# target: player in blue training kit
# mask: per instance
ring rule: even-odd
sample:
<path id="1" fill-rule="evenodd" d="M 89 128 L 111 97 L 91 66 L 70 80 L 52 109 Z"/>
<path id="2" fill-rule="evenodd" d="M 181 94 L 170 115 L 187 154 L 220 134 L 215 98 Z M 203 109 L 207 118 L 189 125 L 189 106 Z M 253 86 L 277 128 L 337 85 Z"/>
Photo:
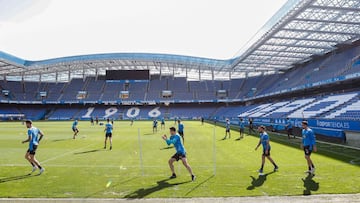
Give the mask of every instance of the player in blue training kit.
<path id="1" fill-rule="evenodd" d="M 302 141 L 301 148 L 304 150 L 305 156 L 306 161 L 307 159 L 308 169 L 305 173 L 309 173 L 313 175 L 315 174 L 315 167 L 310 157 L 312 152 L 314 151 L 315 152 L 317 151 L 316 144 L 316 138 L 314 133 L 313 130 L 308 127 L 308 122 L 306 121 L 302 121 L 302 129 L 303 127 L 302 134 Z"/>
<path id="2" fill-rule="evenodd" d="M 252 133 L 252 132 L 255 133 L 253 122 L 253 119 L 252 118 L 248 118 L 249 126 L 248 125 L 249 131 L 250 136 Z"/>
<path id="3" fill-rule="evenodd" d="M 106 134 L 105 135 L 104 149 L 106 149 L 107 140 L 109 137 L 110 146 L 110 150 L 112 150 L 112 136 L 113 126 L 110 122 L 109 117 L 107 120 L 107 124 L 105 124 L 105 130 L 104 130 Z"/>
<path id="4" fill-rule="evenodd" d="M 258 129 L 258 130 L 260 134 L 260 139 L 258 144 L 255 149 L 256 151 L 261 144 L 263 148 L 262 161 L 261 167 L 259 170 L 259 175 L 264 175 L 263 173 L 263 169 L 265 161 L 265 156 L 274 166 L 274 171 L 277 171 L 278 169 L 278 167 L 270 156 L 270 151 L 271 149 L 269 141 L 269 137 L 266 131 L 264 130 L 266 129 L 265 126 L 260 126 Z"/>
<path id="5" fill-rule="evenodd" d="M 176 132 L 176 128 L 172 127 L 170 129 L 170 133 L 171 135 L 169 139 L 168 139 L 166 135 L 163 135 L 162 138 L 166 141 L 167 145 L 169 145 L 173 144 L 176 150 L 176 153 L 169 159 L 168 163 L 172 173 L 172 176 L 169 178 L 176 178 L 176 175 L 173 163 L 181 159 L 181 160 L 183 164 L 187 169 L 191 176 L 192 181 L 196 180 L 196 176 L 194 175 L 192 170 L 189 164 L 188 163 L 186 156 L 186 152 L 184 147 L 181 141 L 181 137 Z"/>
<path id="6" fill-rule="evenodd" d="M 72 129 L 74 133 L 73 138 L 74 139 L 75 139 L 75 135 L 76 137 L 79 131 L 77 127 L 78 123 L 78 122 L 77 118 L 73 123 L 72 125 Z"/>
<path id="7" fill-rule="evenodd" d="M 184 145 L 184 126 L 180 119 L 177 120 L 178 124 L 178 132 L 182 139 Z"/>
<path id="8" fill-rule="evenodd" d="M 289 118 L 287 118 L 286 125 L 287 132 L 288 138 L 289 139 L 290 139 L 290 135 L 292 135 L 294 136 L 295 139 L 295 135 L 293 135 L 293 129 L 292 123 L 291 122 Z"/>
<path id="9" fill-rule="evenodd" d="M 225 129 L 226 127 L 225 137 L 222 139 L 225 140 L 226 139 L 228 134 L 229 134 L 229 140 L 231 138 L 230 129 L 230 123 L 229 119 L 226 119 Z"/>
<path id="10" fill-rule="evenodd" d="M 29 161 L 33 168 L 30 174 L 32 173 L 38 168 L 40 169 L 40 173 L 38 174 L 42 174 L 45 170 L 45 168 L 41 167 L 40 163 L 38 161 L 35 157 L 36 151 L 40 142 L 44 135 L 38 128 L 32 126 L 32 121 L 30 120 L 26 120 L 25 122 L 28 129 L 28 139 L 23 141 L 22 142 L 22 143 L 29 142 L 29 148 L 26 153 L 25 155 L 25 159 L 26 159 Z M 40 138 L 39 136 L 40 134 Z"/>
<path id="11" fill-rule="evenodd" d="M 165 130 L 165 119 L 163 118 L 161 118 L 161 129 L 163 129 L 163 126 Z"/>
<path id="12" fill-rule="evenodd" d="M 239 125 L 240 137 L 238 138 L 243 138 L 244 134 L 245 126 L 245 124 L 242 118 L 240 118 Z"/>
<path id="13" fill-rule="evenodd" d="M 153 122 L 153 133 L 157 132 L 157 127 L 158 123 L 157 119 L 154 119 Z"/>

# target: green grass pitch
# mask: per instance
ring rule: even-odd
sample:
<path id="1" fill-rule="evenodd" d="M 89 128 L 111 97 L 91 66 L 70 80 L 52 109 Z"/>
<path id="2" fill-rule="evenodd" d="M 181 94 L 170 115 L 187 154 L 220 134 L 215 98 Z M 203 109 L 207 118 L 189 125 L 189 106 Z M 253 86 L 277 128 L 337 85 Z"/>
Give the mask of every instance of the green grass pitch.
<path id="1" fill-rule="evenodd" d="M 170 172 L 167 161 L 175 152 L 174 148 L 169 148 L 161 138 L 164 133 L 168 134 L 168 128 L 173 125 L 175 121 L 167 121 L 165 130 L 160 130 L 160 125 L 158 133 L 152 134 L 152 121 L 135 121 L 132 127 L 129 122 L 122 122 L 116 121 L 114 125 L 113 151 L 103 149 L 104 131 L 104 126 L 91 126 L 89 122 L 81 121 L 79 125 L 80 133 L 76 140 L 72 140 L 71 122 L 34 122 L 34 126 L 40 128 L 45 134 L 44 140 L 40 144 L 36 157 L 47 170 L 41 175 L 26 175 L 31 171 L 31 167 L 24 158 L 28 145 L 20 142 L 26 139 L 26 127 L 18 122 L 6 122 L 0 123 L 0 197 L 66 197 L 136 198 L 171 197 L 209 197 L 283 195 L 350 193 L 360 193 L 360 177 L 359 173 L 360 151 L 327 144 L 318 144 L 318 153 L 311 155 L 317 169 L 315 177 L 308 177 L 304 172 L 307 168 L 303 153 L 299 147 L 300 139 L 287 140 L 284 136 L 271 134 L 271 155 L 280 167 L 278 172 L 272 173 L 273 167 L 267 160 L 264 168 L 265 176 L 258 176 L 257 170 L 259 169 L 262 150 L 254 151 L 258 138 L 254 136 L 247 136 L 243 139 L 236 140 L 239 136 L 238 131 L 232 130 L 231 139 L 223 140 L 225 128 L 209 124 L 201 125 L 199 121 L 184 121 L 185 129 L 185 144 L 189 162 L 198 178 L 191 183 L 189 174 L 180 162 L 175 164 L 178 178 L 169 180 Z M 140 143 L 138 137 L 138 131 L 140 135 Z M 142 154 L 142 163 L 139 159 Z M 213 137 L 215 131 L 215 143 Z M 141 154 L 139 142 L 142 148 Z"/>

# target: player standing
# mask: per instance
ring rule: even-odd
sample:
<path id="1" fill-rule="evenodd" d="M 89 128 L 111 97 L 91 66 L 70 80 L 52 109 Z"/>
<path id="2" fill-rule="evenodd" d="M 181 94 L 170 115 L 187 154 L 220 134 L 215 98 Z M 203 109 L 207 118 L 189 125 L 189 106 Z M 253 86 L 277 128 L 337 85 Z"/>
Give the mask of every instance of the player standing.
<path id="1" fill-rule="evenodd" d="M 204 117 L 201 117 L 201 125 L 204 125 Z"/>
<path id="2" fill-rule="evenodd" d="M 290 135 L 293 135 L 293 129 L 292 124 L 289 118 L 287 118 L 286 125 L 287 132 L 288 138 L 289 139 L 290 139 Z M 295 134 L 294 137 L 295 139 Z"/>
<path id="3" fill-rule="evenodd" d="M 163 126 L 165 130 L 165 120 L 163 116 L 161 119 L 161 129 L 163 129 Z"/>
<path id="4" fill-rule="evenodd" d="M 90 120 L 92 127 L 94 124 L 94 118 L 92 116 Z"/>
<path id="5" fill-rule="evenodd" d="M 254 129 L 253 122 L 252 118 L 250 118 L 248 119 L 249 123 L 249 134 L 251 134 L 253 133 L 251 132 L 256 133 Z"/>
<path id="6" fill-rule="evenodd" d="M 308 127 L 308 122 L 306 121 L 302 121 L 302 129 L 303 127 L 302 134 L 302 141 L 301 148 L 304 150 L 305 156 L 306 161 L 307 159 L 308 169 L 306 172 L 314 175 L 315 173 L 315 167 L 310 157 L 312 152 L 314 151 L 315 152 L 317 151 L 316 142 L 316 138 L 314 133 L 313 130 Z"/>
<path id="7" fill-rule="evenodd" d="M 158 122 L 157 119 L 154 119 L 153 122 L 153 133 L 157 132 L 157 126 Z"/>
<path id="8" fill-rule="evenodd" d="M 98 125 L 99 121 L 99 119 L 97 115 L 95 119 L 96 125 Z"/>
<path id="9" fill-rule="evenodd" d="M 261 167 L 258 172 L 259 172 L 259 175 L 264 175 L 263 173 L 263 169 L 265 161 L 265 156 L 274 166 L 274 171 L 277 171 L 278 169 L 278 167 L 270 156 L 270 150 L 271 150 L 269 137 L 266 131 L 265 130 L 265 126 L 260 126 L 258 129 L 258 130 L 260 134 L 260 139 L 258 144 L 255 149 L 256 151 L 261 144 L 263 147 L 262 162 Z"/>
<path id="10" fill-rule="evenodd" d="M 31 173 L 32 173 L 38 168 L 40 169 L 40 173 L 38 174 L 42 174 L 45 170 L 45 168 L 41 167 L 40 163 L 38 161 L 35 157 L 36 151 L 40 142 L 44 135 L 38 128 L 32 126 L 32 121 L 30 120 L 26 120 L 25 122 L 26 126 L 28 129 L 28 139 L 23 141 L 22 142 L 22 143 L 29 142 L 29 148 L 26 153 L 25 155 L 25 159 L 27 159 L 33 167 Z M 37 136 L 40 135 L 40 137 Z"/>
<path id="11" fill-rule="evenodd" d="M 78 121 L 76 118 L 72 125 L 72 129 L 74 133 L 73 138 L 74 139 L 75 139 L 75 135 L 76 137 L 79 132 L 78 127 L 77 129 Z"/>
<path id="12" fill-rule="evenodd" d="M 105 129 L 104 131 L 106 132 L 105 136 L 104 149 L 106 149 L 107 140 L 109 137 L 110 146 L 110 150 L 112 150 L 112 136 L 113 126 L 110 122 L 109 118 L 107 118 L 107 124 L 105 124 Z"/>
<path id="13" fill-rule="evenodd" d="M 177 120 L 178 124 L 178 132 L 182 139 L 184 145 L 184 126 L 180 119 Z"/>
<path id="14" fill-rule="evenodd" d="M 244 134 L 245 126 L 244 122 L 242 118 L 240 118 L 239 124 L 240 138 L 243 138 Z"/>
<path id="15" fill-rule="evenodd" d="M 176 178 L 176 175 L 173 163 L 181 159 L 181 160 L 183 164 L 187 169 L 191 176 L 192 181 L 196 180 L 196 176 L 194 175 L 192 170 L 187 160 L 186 156 L 186 152 L 184 146 L 181 142 L 181 138 L 180 137 L 176 132 L 176 128 L 172 127 L 170 129 L 170 133 L 171 135 L 169 139 L 168 139 L 166 135 L 163 135 L 162 138 L 166 141 L 167 145 L 173 144 L 176 150 L 176 153 L 169 159 L 168 163 L 172 173 L 172 176 L 169 178 Z"/>
<path id="16" fill-rule="evenodd" d="M 226 127 L 225 137 L 222 139 L 225 140 L 226 139 L 228 134 L 229 134 L 229 140 L 231 138 L 230 129 L 230 123 L 229 119 L 226 119 L 225 129 Z"/>

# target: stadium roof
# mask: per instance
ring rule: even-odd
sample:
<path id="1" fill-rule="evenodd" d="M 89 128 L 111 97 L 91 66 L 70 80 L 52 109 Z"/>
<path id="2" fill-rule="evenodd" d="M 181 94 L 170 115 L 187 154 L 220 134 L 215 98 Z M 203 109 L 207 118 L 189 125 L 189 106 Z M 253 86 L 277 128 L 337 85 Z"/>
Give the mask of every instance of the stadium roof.
<path id="1" fill-rule="evenodd" d="M 340 44 L 349 44 L 360 39 L 360 0 L 289 0 L 263 27 L 237 54 L 233 59 L 221 60 L 177 55 L 130 53 L 100 54 L 67 57 L 38 61 L 27 61 L 0 51 L 0 75 L 4 78 L 18 80 L 22 78 L 26 80 L 67 81 L 72 78 L 91 75 L 104 74 L 106 69 L 123 69 L 128 70 L 149 69 L 151 74 L 182 76 L 190 79 L 224 79 L 240 77 L 247 75 L 270 74 L 289 69 L 298 64 L 311 60 L 312 56 L 322 55 L 332 51 Z"/>

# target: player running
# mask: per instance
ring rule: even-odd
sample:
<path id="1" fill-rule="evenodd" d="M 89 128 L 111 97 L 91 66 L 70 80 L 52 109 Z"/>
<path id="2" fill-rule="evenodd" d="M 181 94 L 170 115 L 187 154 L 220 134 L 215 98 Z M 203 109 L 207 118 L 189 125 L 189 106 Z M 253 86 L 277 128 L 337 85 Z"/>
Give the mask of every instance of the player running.
<path id="1" fill-rule="evenodd" d="M 29 161 L 33 168 L 30 174 L 36 171 L 37 168 L 41 169 L 39 174 L 42 174 L 45 170 L 45 168 L 41 167 L 40 163 L 39 162 L 35 157 L 36 151 L 40 142 L 44 135 L 38 128 L 32 126 L 32 121 L 30 120 L 26 120 L 25 122 L 26 126 L 28 129 L 28 139 L 23 141 L 22 142 L 22 143 L 29 142 L 29 148 L 26 153 L 25 155 L 25 159 Z M 37 136 L 41 135 L 40 136 L 40 137 Z"/>
<path id="2" fill-rule="evenodd" d="M 180 119 L 177 120 L 178 124 L 178 132 L 182 139 L 184 145 L 184 126 Z"/>
<path id="3" fill-rule="evenodd" d="M 242 118 L 240 118 L 239 124 L 240 138 L 239 136 L 240 139 L 244 137 L 245 124 Z"/>
<path id="4" fill-rule="evenodd" d="M 112 150 L 112 136 L 113 126 L 110 122 L 110 120 L 111 119 L 107 118 L 107 124 L 105 124 L 105 129 L 104 131 L 106 132 L 105 137 L 104 145 L 104 149 L 106 149 L 107 141 L 108 137 L 109 138 L 110 146 L 110 150 Z"/>
<path id="5" fill-rule="evenodd" d="M 230 129 L 230 123 L 229 119 L 226 119 L 225 129 L 226 127 L 225 137 L 223 139 L 224 141 L 227 137 L 228 134 L 229 136 L 229 140 L 231 138 Z"/>
<path id="6" fill-rule="evenodd" d="M 287 118 L 286 125 L 287 126 L 285 126 L 287 131 L 288 139 L 290 139 L 290 135 L 292 135 L 294 136 L 295 139 L 295 135 L 293 135 L 293 133 L 293 129 L 292 124 L 289 118 Z"/>
<path id="7" fill-rule="evenodd" d="M 187 169 L 191 176 L 191 180 L 194 181 L 196 178 L 196 176 L 194 175 L 192 170 L 187 160 L 186 156 L 186 152 L 184 146 L 181 142 L 181 138 L 180 138 L 179 134 L 176 133 L 176 129 L 175 127 L 171 127 L 170 130 L 171 137 L 168 139 L 166 135 L 163 135 L 162 138 L 166 141 L 167 145 L 173 144 L 176 150 L 176 153 L 169 159 L 168 163 L 172 173 L 171 179 L 177 177 L 175 171 L 173 163 L 181 159 L 181 160 L 183 164 Z"/>
<path id="8" fill-rule="evenodd" d="M 79 132 L 78 127 L 77 129 L 78 121 L 76 118 L 72 125 L 72 129 L 74 133 L 73 138 L 74 140 L 75 138 Z"/>
<path id="9" fill-rule="evenodd" d="M 317 151 L 316 142 L 316 138 L 314 133 L 313 130 L 308 127 L 308 122 L 306 121 L 302 121 L 302 129 L 303 127 L 302 134 L 302 141 L 301 148 L 304 150 L 305 156 L 306 161 L 307 159 L 308 169 L 305 173 L 309 173 L 313 175 L 315 174 L 315 167 L 310 157 L 312 152 L 314 151 L 315 152 Z"/>
<path id="10" fill-rule="evenodd" d="M 259 172 L 259 175 L 264 175 L 263 170 L 264 165 L 265 161 L 265 156 L 274 166 L 274 171 L 278 171 L 278 167 L 270 156 L 270 150 L 271 150 L 269 137 L 266 131 L 264 130 L 266 129 L 265 126 L 260 126 L 258 129 L 258 130 L 260 134 L 260 139 L 258 144 L 255 149 L 256 151 L 261 144 L 263 147 L 262 162 L 261 167 L 258 172 Z"/>
<path id="11" fill-rule="evenodd" d="M 153 122 L 153 133 L 157 132 L 157 126 L 158 122 L 157 119 L 154 119 Z"/>
<path id="12" fill-rule="evenodd" d="M 163 129 L 164 128 L 165 130 L 165 121 L 164 117 L 162 118 L 161 119 L 161 129 Z"/>

